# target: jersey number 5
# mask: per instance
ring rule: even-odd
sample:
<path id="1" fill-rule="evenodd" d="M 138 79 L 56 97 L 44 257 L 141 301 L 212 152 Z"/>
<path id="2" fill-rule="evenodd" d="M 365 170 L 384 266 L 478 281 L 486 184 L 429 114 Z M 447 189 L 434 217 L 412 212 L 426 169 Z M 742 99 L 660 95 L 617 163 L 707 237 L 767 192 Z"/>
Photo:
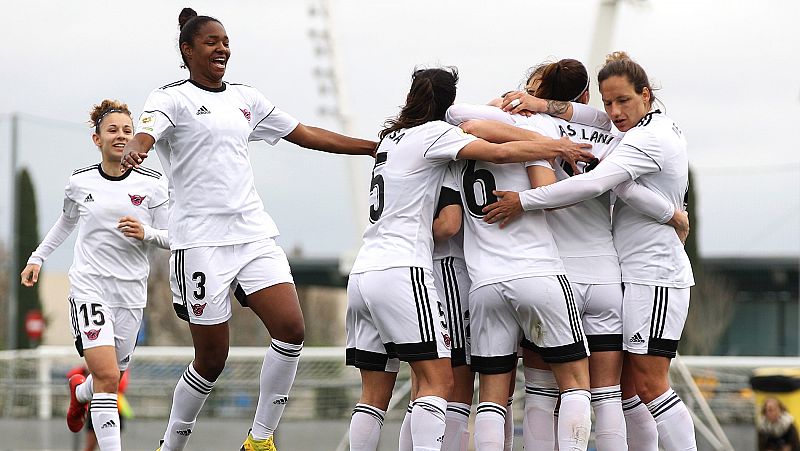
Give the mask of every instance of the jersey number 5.
<path id="1" fill-rule="evenodd" d="M 464 195 L 469 212 L 476 217 L 484 217 L 485 215 L 482 210 L 487 205 L 497 202 L 497 197 L 492 193 L 496 188 L 495 178 L 489 170 L 485 169 L 481 169 L 475 170 L 476 161 L 469 159 L 463 173 L 463 181 Z"/>
<path id="2" fill-rule="evenodd" d="M 371 224 L 377 222 L 380 218 L 384 209 L 384 188 L 385 190 L 384 177 L 380 174 L 375 174 L 377 168 L 387 162 L 387 152 L 381 152 L 376 155 L 375 165 L 372 172 L 372 178 L 370 188 L 371 193 L 374 189 L 376 192 L 377 205 L 370 205 L 370 210 L 369 215 Z"/>

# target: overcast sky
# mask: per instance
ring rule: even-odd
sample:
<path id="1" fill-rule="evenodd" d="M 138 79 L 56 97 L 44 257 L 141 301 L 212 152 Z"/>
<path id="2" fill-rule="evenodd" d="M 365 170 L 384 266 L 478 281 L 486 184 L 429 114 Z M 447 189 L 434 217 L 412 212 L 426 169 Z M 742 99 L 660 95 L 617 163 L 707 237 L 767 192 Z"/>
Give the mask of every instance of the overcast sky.
<path id="1" fill-rule="evenodd" d="M 100 161 L 84 122 L 92 105 L 107 97 L 125 100 L 137 115 L 151 89 L 188 76 L 180 67 L 176 41 L 178 12 L 185 5 L 222 20 L 231 39 L 232 56 L 225 79 L 255 86 L 280 107 L 307 124 L 342 130 L 338 122 L 319 114 L 319 107 L 332 104 L 312 74 L 316 65 L 328 66 L 326 56 L 317 56 L 308 30 L 320 27 L 320 19 L 309 16 L 310 1 L 204 1 L 142 0 L 135 2 L 82 1 L 68 2 L 30 0 L 0 3 L 0 25 L 6 32 L 4 69 L 0 72 L 0 237 L 7 238 L 9 227 L 9 113 L 21 112 L 19 164 L 33 171 L 42 237 L 60 213 L 63 188 L 73 169 Z M 795 132 L 800 125 L 800 1 L 651 0 L 644 2 L 620 2 L 615 22 L 606 24 L 612 34 L 610 50 L 624 50 L 639 61 L 660 89 L 657 93 L 687 136 L 698 197 L 697 228 L 704 256 L 800 256 L 800 146 Z M 384 119 L 395 114 L 404 100 L 414 65 L 456 65 L 461 72 L 458 101 L 480 103 L 519 84 L 527 68 L 547 58 L 575 58 L 589 63 L 599 0 L 508 1 L 331 0 L 333 32 L 354 135 L 375 139 Z M 283 142 L 274 147 L 259 142 L 250 148 L 258 190 L 282 232 L 281 243 L 286 249 L 301 248 L 308 256 L 334 256 L 354 250 L 360 242 L 347 158 L 320 154 Z M 71 260 L 71 240 L 51 257 L 49 269 L 66 270 Z M 356 165 L 357 188 L 366 194 L 371 162 L 363 157 Z M 160 169 L 155 153 L 146 164 Z"/>

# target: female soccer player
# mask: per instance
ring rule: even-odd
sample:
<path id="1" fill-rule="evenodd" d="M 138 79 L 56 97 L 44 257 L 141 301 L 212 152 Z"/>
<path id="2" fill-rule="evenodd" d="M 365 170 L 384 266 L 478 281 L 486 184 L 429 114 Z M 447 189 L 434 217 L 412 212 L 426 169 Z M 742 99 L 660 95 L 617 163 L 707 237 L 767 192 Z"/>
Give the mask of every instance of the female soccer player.
<path id="1" fill-rule="evenodd" d="M 655 420 L 661 445 L 668 451 L 696 449 L 692 419 L 685 405 L 669 386 L 668 373 L 670 361 L 675 355 L 689 305 L 689 289 L 694 283 L 690 263 L 680 240 L 671 228 L 637 211 L 623 201 L 615 205 L 613 223 L 614 242 L 619 254 L 624 285 L 623 334 L 623 348 L 627 351 L 626 370 L 630 372 L 638 396 L 646 405 Z M 486 208 L 488 222 L 504 221 L 521 211 L 558 207 L 595 197 L 623 182 L 634 180 L 665 197 L 673 205 L 682 205 L 688 185 L 688 160 L 685 138 L 676 124 L 659 110 L 651 108 L 655 99 L 645 71 L 623 52 L 610 55 L 597 77 L 606 111 L 616 127 L 625 134 L 616 150 L 592 171 L 554 184 L 521 193 L 498 192 L 500 201 Z M 656 449 L 656 443 L 647 443 L 647 449 Z"/>
<path id="2" fill-rule="evenodd" d="M 90 111 L 90 122 L 95 127 L 91 138 L 101 153 L 101 163 L 73 171 L 66 188 L 62 214 L 29 259 L 21 274 L 23 286 L 31 287 L 37 282 L 41 266 L 48 256 L 78 227 L 73 260 L 69 273 L 70 285 L 69 301 L 73 335 L 78 352 L 85 360 L 90 376 L 74 375 L 69 379 L 70 405 L 67 414 L 67 426 L 75 433 L 84 427 L 87 402 L 91 404 L 91 416 L 100 450 L 121 450 L 117 394 L 120 377 L 130 363 L 147 298 L 147 279 L 149 268 L 146 243 L 168 248 L 166 233 L 168 206 L 166 182 L 158 172 L 142 167 L 121 171 L 120 163 L 124 145 L 133 137 L 133 126 L 130 112 L 125 104 L 111 100 L 105 100 Z"/>
<path id="3" fill-rule="evenodd" d="M 231 55 L 228 36 L 221 22 L 209 16 L 199 16 L 188 7 L 179 16 L 179 48 L 190 78 L 154 90 L 148 98 L 135 136 L 125 149 L 124 165 L 137 167 L 154 144 L 168 176 L 173 197 L 169 224 L 174 306 L 179 317 L 188 321 L 195 349 L 195 358 L 177 384 L 161 451 L 184 450 L 202 406 L 224 368 L 229 346 L 228 320 L 231 316 L 229 290 L 232 284 L 242 296 L 240 301 L 260 317 L 273 340 L 262 365 L 259 399 L 251 431 L 242 446 L 244 450 L 274 450 L 273 435 L 286 404 L 295 375 L 304 337 L 303 317 L 286 256 L 275 240 L 279 233 L 255 190 L 253 171 L 248 154 L 248 141 L 261 140 L 274 144 L 282 138 L 304 147 L 335 153 L 370 155 L 375 149 L 376 142 L 352 138 L 302 124 L 276 107 L 257 90 L 249 86 L 222 81 Z"/>
<path id="4" fill-rule="evenodd" d="M 453 388 L 447 322 L 432 280 L 432 223 L 438 196 L 448 163 L 456 159 L 490 160 L 496 162 L 519 162 L 583 148 L 564 140 L 541 139 L 537 141 L 515 142 L 497 145 L 478 139 L 443 121 L 447 109 L 455 100 L 457 77 L 456 69 L 436 69 L 415 70 L 407 100 L 398 117 L 389 120 L 381 134 L 371 185 L 370 224 L 364 234 L 364 242 L 352 269 L 348 285 L 347 336 L 347 363 L 360 369 L 363 395 L 354 410 L 350 428 L 351 450 L 374 450 L 377 446 L 384 415 L 389 402 L 400 360 L 408 361 L 418 381 L 418 396 L 412 406 L 411 427 L 414 451 L 439 450 L 445 427 L 446 400 Z"/>

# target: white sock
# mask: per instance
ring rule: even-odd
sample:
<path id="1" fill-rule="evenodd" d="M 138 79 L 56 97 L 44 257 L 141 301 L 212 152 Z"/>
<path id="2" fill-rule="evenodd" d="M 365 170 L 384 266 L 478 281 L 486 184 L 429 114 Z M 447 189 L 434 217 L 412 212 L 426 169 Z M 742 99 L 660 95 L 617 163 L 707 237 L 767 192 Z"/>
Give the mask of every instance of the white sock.
<path id="1" fill-rule="evenodd" d="M 648 409 L 656 421 L 659 440 L 665 451 L 696 451 L 697 447 L 695 437 L 693 420 L 687 408 L 680 398 L 670 387 L 666 392 L 647 404 Z"/>
<path id="2" fill-rule="evenodd" d="M 86 403 L 92 400 L 94 392 L 93 389 L 93 378 L 91 374 L 86 377 L 85 382 L 81 384 L 76 387 L 76 397 L 78 401 L 82 403 Z"/>
<path id="3" fill-rule="evenodd" d="M 558 447 L 559 451 L 586 451 L 591 429 L 591 395 L 589 391 L 578 389 L 565 390 L 561 395 L 560 400 L 558 422 Z"/>
<path id="4" fill-rule="evenodd" d="M 447 404 L 446 400 L 440 397 L 434 396 L 425 396 L 416 399 L 413 404 L 411 423 L 411 428 L 413 443 L 413 451 L 440 451 L 444 435 Z"/>
<path id="5" fill-rule="evenodd" d="M 399 437 L 399 451 L 413 451 L 413 442 L 411 432 L 411 416 L 413 405 L 413 400 L 407 407 L 405 416 L 401 425 Z"/>
<path id="6" fill-rule="evenodd" d="M 207 381 L 196 372 L 191 363 L 177 382 L 173 397 L 173 401 L 166 431 L 163 438 L 164 442 L 161 447 L 161 451 L 180 451 L 184 449 L 193 430 L 198 415 L 204 403 L 214 386 L 214 382 Z"/>
<path id="7" fill-rule="evenodd" d="M 627 451 L 625 420 L 622 410 L 621 391 L 620 385 L 604 387 L 591 388 L 591 403 L 595 416 L 595 443 L 598 451 Z"/>
<path id="8" fill-rule="evenodd" d="M 556 449 L 556 432 L 555 411 L 559 396 L 557 383 L 552 372 L 548 370 L 541 370 L 533 368 L 524 368 L 526 389 L 525 404 L 525 415 L 523 419 L 523 436 L 525 449 L 550 451 Z"/>
<path id="9" fill-rule="evenodd" d="M 506 413 L 504 427 L 504 451 L 512 451 L 513 447 L 514 433 L 514 425 L 512 403 L 513 405 L 513 396 L 508 398 L 506 409 Z"/>
<path id="10" fill-rule="evenodd" d="M 504 429 L 506 411 L 505 407 L 489 402 L 481 402 L 477 408 L 474 437 L 476 450 L 485 451 L 504 451 L 505 434 Z"/>
<path id="11" fill-rule="evenodd" d="M 471 405 L 464 403 L 452 402 L 448 402 L 446 416 L 446 422 L 442 451 L 467 451 L 469 440 L 468 423 Z"/>
<path id="12" fill-rule="evenodd" d="M 658 451 L 658 435 L 656 423 L 646 406 L 637 395 L 622 401 L 623 412 L 626 424 L 626 431 L 628 447 L 629 451 Z"/>
<path id="13" fill-rule="evenodd" d="M 98 445 L 101 451 L 121 451 L 120 422 L 117 401 L 118 395 L 115 393 L 95 393 L 91 400 L 90 409 L 91 417 Z"/>
<path id="14" fill-rule="evenodd" d="M 351 419 L 349 433 L 350 451 L 373 451 L 377 450 L 381 430 L 386 412 L 370 405 L 358 403 L 355 407 Z"/>
<path id="15" fill-rule="evenodd" d="M 288 401 L 288 394 L 294 381 L 303 344 L 292 344 L 272 339 L 271 346 L 266 352 L 262 366 L 260 378 L 260 390 L 258 403 L 251 431 L 252 437 L 257 440 L 263 440 L 273 435 Z"/>

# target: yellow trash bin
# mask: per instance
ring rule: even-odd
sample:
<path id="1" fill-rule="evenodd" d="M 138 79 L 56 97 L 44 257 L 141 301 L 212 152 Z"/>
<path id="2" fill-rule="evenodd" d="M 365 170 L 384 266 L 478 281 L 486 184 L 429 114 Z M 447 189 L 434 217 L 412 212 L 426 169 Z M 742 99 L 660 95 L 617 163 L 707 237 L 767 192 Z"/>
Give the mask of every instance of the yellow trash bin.
<path id="1" fill-rule="evenodd" d="M 756 418 L 760 418 L 762 409 L 764 402 L 767 398 L 775 398 L 785 405 L 787 410 L 794 418 L 796 427 L 800 430 L 800 368 L 761 368 L 755 370 L 750 379 L 750 383 L 754 391 L 755 399 Z"/>

